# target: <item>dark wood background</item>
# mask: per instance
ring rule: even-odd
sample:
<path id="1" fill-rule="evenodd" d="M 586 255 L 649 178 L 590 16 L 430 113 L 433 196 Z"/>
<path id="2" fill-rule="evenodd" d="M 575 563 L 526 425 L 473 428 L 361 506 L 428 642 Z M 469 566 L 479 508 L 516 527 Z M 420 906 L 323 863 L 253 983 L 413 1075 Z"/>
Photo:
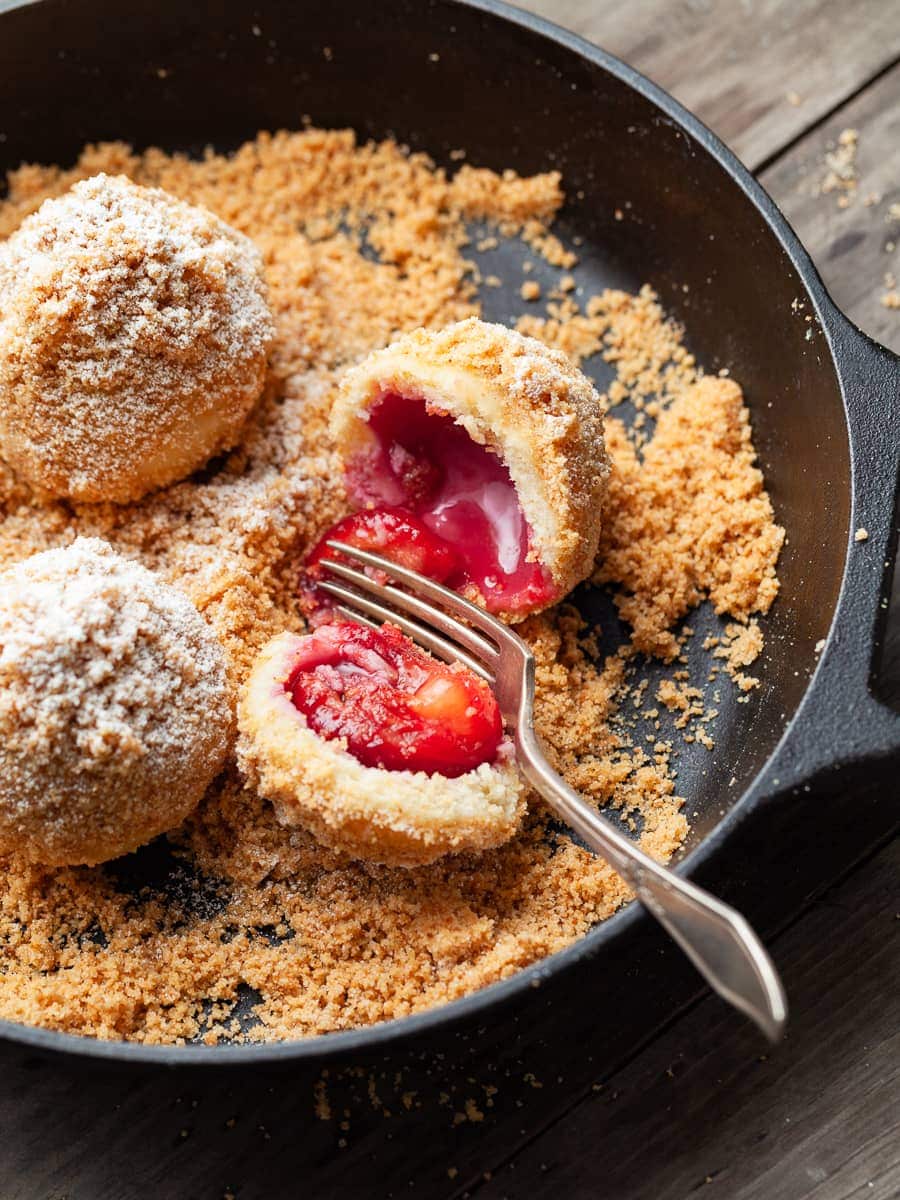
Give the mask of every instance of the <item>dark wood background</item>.
<path id="1" fill-rule="evenodd" d="M 90 1076 L 9 1046 L 0 1046 L 0 1200 L 192 1200 L 389 1197 L 493 1200 L 569 1196 L 577 1200 L 682 1200 L 695 1194 L 727 1200 L 887 1200 L 900 1196 L 900 1070 L 897 845 L 878 849 L 776 939 L 773 949 L 793 1004 L 786 1042 L 767 1054 L 754 1030 L 713 997 L 703 998 L 607 1075 L 591 1059 L 591 1045 L 565 1046 L 565 1031 L 547 1030 L 475 1057 L 414 1055 L 314 1076 L 302 1073 L 244 1081 L 98 1069 Z M 705 119 L 759 175 L 809 248 L 837 302 L 871 335 L 900 351 L 900 311 L 882 305 L 886 273 L 899 274 L 900 210 L 892 220 L 889 206 L 900 204 L 900 2 L 886 0 L 534 0 L 526 5 L 596 41 L 650 75 Z M 858 130 L 858 188 L 849 206 L 820 191 L 827 150 L 847 127 Z M 895 700 L 900 696 L 900 627 L 896 598 L 882 676 Z"/>

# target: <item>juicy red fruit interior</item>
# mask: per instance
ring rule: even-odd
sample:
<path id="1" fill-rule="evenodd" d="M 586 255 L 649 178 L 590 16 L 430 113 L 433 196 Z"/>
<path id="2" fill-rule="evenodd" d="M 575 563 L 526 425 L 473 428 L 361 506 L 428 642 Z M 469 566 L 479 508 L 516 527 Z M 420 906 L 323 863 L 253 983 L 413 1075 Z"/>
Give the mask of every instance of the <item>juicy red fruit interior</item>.
<path id="1" fill-rule="evenodd" d="M 350 623 L 332 622 L 302 639 L 302 647 L 285 688 L 313 731 L 327 739 L 346 738 L 348 750 L 364 765 L 391 770 L 425 771 L 454 778 L 495 759 L 504 732 L 497 702 L 488 686 L 469 670 L 450 667 L 425 655 L 394 626 L 386 625 L 377 631 Z"/>
<path id="2" fill-rule="evenodd" d="M 370 449 L 347 464 L 347 487 L 352 500 L 371 515 L 387 511 L 408 514 L 457 556 L 455 565 L 441 580 L 460 592 L 470 585 L 477 587 L 488 610 L 521 613 L 544 606 L 556 598 L 556 590 L 548 571 L 538 562 L 526 561 L 532 536 L 521 509 L 509 472 L 500 458 L 475 442 L 449 415 L 429 408 L 423 400 L 388 393 L 372 408 L 369 425 L 376 440 Z M 392 547 L 381 551 L 393 559 Z"/>
<path id="3" fill-rule="evenodd" d="M 306 573 L 314 582 L 320 575 L 319 561 L 323 558 L 341 556 L 327 547 L 326 540 L 335 540 L 380 554 L 394 562 L 441 582 L 459 573 L 461 566 L 460 556 L 447 542 L 433 534 L 423 522 L 402 508 L 363 509 L 344 518 L 333 526 L 315 548 L 306 561 Z"/>

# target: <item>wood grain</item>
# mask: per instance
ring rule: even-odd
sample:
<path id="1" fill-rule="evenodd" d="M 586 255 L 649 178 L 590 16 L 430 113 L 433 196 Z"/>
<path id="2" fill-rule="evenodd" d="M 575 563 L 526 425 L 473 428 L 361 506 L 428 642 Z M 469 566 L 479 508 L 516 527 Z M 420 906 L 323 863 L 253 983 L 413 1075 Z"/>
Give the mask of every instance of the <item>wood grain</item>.
<path id="1" fill-rule="evenodd" d="M 900 208 L 892 218 L 890 207 L 900 205 L 900 63 L 788 151 L 760 176 L 762 181 L 804 242 L 837 305 L 871 337 L 900 353 L 900 308 L 888 308 L 881 301 L 887 293 L 900 291 Z M 884 699 L 900 707 L 900 561 L 895 574 L 886 641 L 880 671 Z M 858 179 L 854 191 L 821 193 L 827 171 L 826 153 L 835 147 L 843 130 L 856 130 L 859 134 L 855 166 Z M 838 203 L 841 193 L 850 199 L 845 208 Z"/>
<path id="2" fill-rule="evenodd" d="M 900 1193 L 900 962 L 897 943 L 896 889 L 900 844 L 895 843 L 825 898 L 775 945 L 793 1007 L 787 1042 L 762 1058 L 754 1055 L 751 1037 L 709 998 L 623 1070 L 479 1186 L 469 1187 L 476 1200 L 554 1200 L 561 1195 L 616 1200 L 680 1200 L 696 1191 L 730 1200 L 843 1200 L 853 1196 L 890 1200 Z"/>
<path id="3" fill-rule="evenodd" d="M 708 0 L 631 0 L 627 3 L 587 3 L 582 0 L 519 0 L 520 7 L 536 12 L 588 38 L 631 64 L 668 90 L 711 126 L 754 171 L 812 126 L 900 56 L 900 5 L 890 0 Z"/>
<path id="4" fill-rule="evenodd" d="M 893 220 L 889 215 L 890 205 L 900 205 L 900 68 L 899 64 L 818 128 L 762 174 L 761 179 L 811 252 L 826 284 L 838 305 L 875 339 L 900 352 L 900 309 L 887 309 L 880 300 L 889 289 L 883 280 L 887 271 L 900 279 L 900 209 Z M 846 209 L 838 206 L 839 193 L 821 194 L 821 185 L 827 173 L 825 153 L 834 147 L 842 130 L 859 130 L 856 168 L 859 178 Z"/>

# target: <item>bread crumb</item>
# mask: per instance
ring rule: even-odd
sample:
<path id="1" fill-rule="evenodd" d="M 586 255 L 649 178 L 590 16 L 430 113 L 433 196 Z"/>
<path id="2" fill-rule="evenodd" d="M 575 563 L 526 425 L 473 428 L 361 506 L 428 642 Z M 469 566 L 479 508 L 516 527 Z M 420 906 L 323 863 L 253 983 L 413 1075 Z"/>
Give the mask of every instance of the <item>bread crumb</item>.
<path id="1" fill-rule="evenodd" d="M 739 669 L 751 665 L 759 656 L 763 647 L 763 639 L 762 632 L 757 620 L 751 619 L 746 624 L 730 623 L 726 626 L 720 645 L 713 652 L 713 657 L 724 659 L 726 669 L 740 691 L 747 692 L 759 686 L 760 682 L 757 678 L 745 674 Z"/>
<path id="2" fill-rule="evenodd" d="M 315 1083 L 313 1088 L 314 1098 L 314 1110 L 316 1118 L 322 1121 L 330 1121 L 332 1117 L 332 1112 L 330 1104 L 328 1100 L 326 1089 L 326 1082 L 323 1077 Z"/>
<path id="3" fill-rule="evenodd" d="M 607 420 L 607 444 L 614 463 L 607 504 L 616 517 L 608 522 L 601 543 L 596 583 L 618 583 L 617 608 L 632 628 L 635 648 L 671 661 L 677 653 L 677 641 L 671 626 L 708 594 L 717 612 L 746 620 L 755 612 L 767 612 L 778 591 L 775 566 L 785 533 L 776 523 L 750 441 L 749 418 L 740 389 L 734 381 L 705 376 L 689 386 L 660 415 L 654 435 L 640 460 L 617 419 Z"/>
<path id="4" fill-rule="evenodd" d="M 714 750 L 716 744 L 702 725 L 698 725 L 696 731 L 696 740 L 710 751 Z"/>
<path id="5" fill-rule="evenodd" d="M 854 542 L 860 543 L 868 540 L 869 534 L 865 528 L 861 527 L 855 531 L 854 538 Z"/>
<path id="6" fill-rule="evenodd" d="M 270 806 L 243 784 L 232 763 L 214 784 L 194 816 L 155 847 L 167 867 L 136 895 L 107 868 L 48 871 L 6 861 L 0 874 L 0 941 L 5 953 L 0 1016 L 73 1033 L 151 1043 L 287 1040 L 407 1016 L 493 983 L 571 943 L 631 897 L 611 867 L 566 837 L 536 798 L 517 838 L 484 856 L 405 871 L 355 863 L 276 823 Z M 359 144 L 350 131 L 307 130 L 260 135 L 227 158 L 210 152 L 198 160 L 113 143 L 87 147 L 73 169 L 28 165 L 12 173 L 0 211 L 0 237 L 7 236 L 46 198 L 99 171 L 119 173 L 211 210 L 254 240 L 263 257 L 276 331 L 268 386 L 240 447 L 202 473 L 128 507 L 37 505 L 0 464 L 0 567 L 83 533 L 101 537 L 186 590 L 223 642 L 232 690 L 244 680 L 260 647 L 277 631 L 302 629 L 294 576 L 304 549 L 344 512 L 339 469 L 326 429 L 338 375 L 401 331 L 446 325 L 479 312 L 477 277 L 466 255 L 471 221 L 485 222 L 496 239 L 518 237 L 553 265 L 571 271 L 577 257 L 548 228 L 564 197 L 557 172 L 526 177 L 463 166 L 453 175 L 391 141 Z M 674 659 L 680 652 L 675 626 L 704 596 L 739 626 L 769 608 L 778 590 L 774 564 L 782 541 L 754 456 L 748 413 L 736 382 L 705 378 L 650 287 L 635 295 L 612 289 L 578 304 L 569 296 L 518 324 L 580 360 L 599 353 L 612 370 L 607 402 L 639 406 L 657 422 L 638 452 L 623 421 L 609 421 L 616 462 L 597 579 L 616 590 L 621 615 L 633 625 L 632 644 L 598 659 L 596 638 L 568 605 L 528 619 L 520 628 L 536 655 L 536 724 L 555 766 L 595 803 L 635 817 L 641 847 L 663 862 L 681 845 L 689 828 L 663 739 L 648 744 L 625 724 L 640 651 Z M 333 1119 L 326 1075 L 312 1088 L 315 1115 Z M 375 1077 L 368 1077 L 368 1103 L 385 1114 Z"/>
<path id="7" fill-rule="evenodd" d="M 849 205 L 858 185 L 858 176 L 856 164 L 859 136 L 856 129 L 845 129 L 839 135 L 837 144 L 826 151 L 825 157 L 826 173 L 820 186 L 820 192 L 824 194 L 838 192 L 838 205 L 845 208 Z"/>
<path id="8" fill-rule="evenodd" d="M 522 299 L 526 301 L 535 301 L 539 299 L 541 295 L 541 289 L 539 283 L 534 280 L 526 280 L 521 284 L 520 292 Z"/>

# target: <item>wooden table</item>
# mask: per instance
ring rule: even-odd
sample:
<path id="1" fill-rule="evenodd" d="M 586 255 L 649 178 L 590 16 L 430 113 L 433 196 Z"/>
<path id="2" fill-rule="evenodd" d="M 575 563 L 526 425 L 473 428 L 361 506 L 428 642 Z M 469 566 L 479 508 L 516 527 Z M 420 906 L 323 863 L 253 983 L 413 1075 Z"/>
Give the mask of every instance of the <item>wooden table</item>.
<path id="1" fill-rule="evenodd" d="M 767 1055 L 754 1031 L 713 997 L 704 998 L 605 1077 L 591 1060 L 591 1046 L 562 1048 L 558 1031 L 533 1031 L 487 1059 L 415 1057 L 313 1077 L 293 1074 L 250 1081 L 97 1071 L 92 1079 L 8 1046 L 0 1046 L 0 1196 L 5 1200 L 278 1200 L 282 1197 L 351 1198 L 424 1197 L 433 1200 L 570 1197 L 574 1200 L 681 1200 L 695 1193 L 732 1200 L 885 1200 L 900 1195 L 900 1054 L 896 884 L 900 855 L 894 845 L 871 856 L 777 939 L 773 948 L 792 1001 L 792 1024 L 786 1042 Z M 900 351 L 900 310 L 883 306 L 886 271 L 900 276 L 900 219 L 889 220 L 889 207 L 900 203 L 900 4 L 892 0 L 533 0 L 527 5 L 605 46 L 668 88 L 711 125 L 759 175 L 811 251 L 838 304 L 875 338 Z M 845 128 L 858 130 L 858 186 L 852 203 L 841 208 L 838 193 L 820 194 L 827 150 Z M 900 624 L 896 604 L 883 674 L 895 698 L 900 697 Z"/>

